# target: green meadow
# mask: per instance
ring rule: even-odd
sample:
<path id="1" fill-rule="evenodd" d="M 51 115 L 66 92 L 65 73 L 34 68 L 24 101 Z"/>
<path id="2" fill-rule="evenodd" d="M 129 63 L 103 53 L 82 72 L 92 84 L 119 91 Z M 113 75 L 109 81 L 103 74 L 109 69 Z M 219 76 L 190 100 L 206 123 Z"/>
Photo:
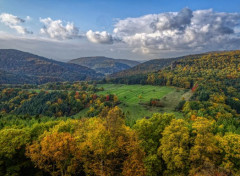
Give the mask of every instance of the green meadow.
<path id="1" fill-rule="evenodd" d="M 124 112 L 126 116 L 126 121 L 127 125 L 131 126 L 139 119 L 150 116 L 154 113 L 159 113 L 170 112 L 174 113 L 178 118 L 182 117 L 182 114 L 178 112 L 175 112 L 175 108 L 184 96 L 185 99 L 188 93 L 185 89 L 181 89 L 172 87 L 161 86 L 141 85 L 134 85 L 112 84 L 99 84 L 98 87 L 103 87 L 105 91 L 101 91 L 97 93 L 102 95 L 111 94 L 116 94 L 120 102 L 119 106 Z M 149 103 L 151 98 L 156 98 L 160 99 L 164 106 L 165 107 L 153 107 L 146 105 Z"/>

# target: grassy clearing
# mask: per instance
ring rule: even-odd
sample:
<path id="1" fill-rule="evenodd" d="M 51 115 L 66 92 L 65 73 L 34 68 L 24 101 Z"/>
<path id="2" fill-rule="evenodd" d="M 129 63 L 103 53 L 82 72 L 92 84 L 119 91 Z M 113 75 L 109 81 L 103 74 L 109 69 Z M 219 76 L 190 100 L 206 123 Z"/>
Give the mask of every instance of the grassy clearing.
<path id="1" fill-rule="evenodd" d="M 73 116 L 73 118 L 78 119 L 83 118 L 81 117 L 86 117 L 86 115 L 89 110 L 89 108 L 86 108 L 82 110 L 78 113 Z"/>
<path id="2" fill-rule="evenodd" d="M 172 87 L 161 86 L 141 85 L 135 85 L 105 84 L 101 84 L 97 87 L 104 87 L 104 91 L 97 92 L 104 95 L 109 94 L 113 94 L 117 95 L 121 103 L 119 106 L 123 110 L 126 115 L 126 121 L 127 125 L 132 126 L 137 120 L 147 116 L 151 116 L 154 113 L 161 112 L 159 113 L 170 112 L 174 113 L 178 118 L 182 118 L 182 114 L 174 111 L 175 108 L 179 102 L 184 96 L 188 96 L 185 89 L 179 89 Z M 156 98 L 160 99 L 164 106 L 165 107 L 151 107 L 144 104 L 150 101 L 151 98 Z"/>

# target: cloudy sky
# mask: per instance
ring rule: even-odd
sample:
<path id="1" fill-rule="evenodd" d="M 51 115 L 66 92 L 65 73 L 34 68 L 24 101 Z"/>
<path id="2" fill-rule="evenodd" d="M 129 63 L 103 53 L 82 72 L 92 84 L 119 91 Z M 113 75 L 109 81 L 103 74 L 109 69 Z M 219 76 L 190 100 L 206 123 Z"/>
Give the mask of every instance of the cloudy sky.
<path id="1" fill-rule="evenodd" d="M 30 52 L 50 58 L 58 60 L 66 61 L 74 58 L 86 56 L 104 56 L 118 58 L 140 60 L 146 60 L 156 58 L 164 58 L 209 51 L 240 49 L 240 0 L 170 0 L 96 0 L 0 0 L 0 48 L 12 48 Z"/>

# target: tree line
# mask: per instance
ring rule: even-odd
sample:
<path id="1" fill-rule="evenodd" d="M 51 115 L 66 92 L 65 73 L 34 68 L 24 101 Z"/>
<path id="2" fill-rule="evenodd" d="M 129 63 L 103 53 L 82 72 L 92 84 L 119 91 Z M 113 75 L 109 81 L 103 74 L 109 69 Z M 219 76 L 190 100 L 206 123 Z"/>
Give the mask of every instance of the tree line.
<path id="1" fill-rule="evenodd" d="M 97 95 L 96 91 L 101 90 L 94 85 L 84 84 L 72 84 L 71 86 L 62 84 L 49 84 L 38 87 L 42 89 L 25 89 L 26 85 L 21 88 L 9 88 L 3 87 L 0 91 L 0 114 L 12 114 L 21 115 L 58 117 L 67 116 L 72 116 L 78 113 L 85 108 L 89 108 L 88 116 L 93 116 L 97 115 L 105 106 L 112 107 L 118 103 L 118 98 L 114 95 Z M 60 90 L 61 87 L 64 90 Z"/>

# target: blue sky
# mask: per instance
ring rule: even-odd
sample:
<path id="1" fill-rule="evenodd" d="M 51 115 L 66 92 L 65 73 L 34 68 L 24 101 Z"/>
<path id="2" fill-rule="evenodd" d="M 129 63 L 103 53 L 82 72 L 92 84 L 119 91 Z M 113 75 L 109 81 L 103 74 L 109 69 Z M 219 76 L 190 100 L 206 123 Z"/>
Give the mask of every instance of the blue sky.
<path id="1" fill-rule="evenodd" d="M 0 14 L 6 14 L 1 16 L 0 30 L 4 35 L 0 41 L 0 47 L 7 48 L 11 47 L 31 52 L 61 60 L 67 60 L 71 58 L 92 55 L 105 55 L 110 57 L 125 58 L 143 60 L 154 58 L 168 57 L 187 54 L 208 51 L 208 49 L 220 50 L 227 49 L 237 49 L 239 32 L 239 22 L 240 4 L 240 0 L 170 0 L 111 0 L 0 0 Z M 157 30 L 150 31 L 150 28 L 142 29 L 136 29 L 134 25 L 146 23 L 146 26 L 154 24 Z M 226 46 L 221 47 L 224 40 L 232 43 Z M 207 12 L 212 20 L 204 22 L 203 18 L 207 18 Z M 214 31 L 210 31 L 210 28 L 213 28 L 220 34 L 215 36 Z M 212 43 L 208 43 L 202 38 L 210 38 Z M 192 41 L 196 39 L 202 42 L 198 45 Z M 62 31 L 58 31 L 57 27 L 62 27 Z M 208 47 L 214 43 L 216 43 L 215 47 Z M 168 29 L 164 27 L 169 24 L 171 24 Z M 64 54 L 59 52 L 64 48 Z M 25 21 L 16 21 L 17 18 Z M 68 23 L 71 29 L 66 28 Z M 201 33 L 203 30 L 207 30 L 207 32 Z M 9 22 L 5 20 L 16 20 Z M 171 39 L 174 43 L 167 41 Z M 181 43 L 180 40 L 187 40 Z M 173 14 L 168 14 L 171 12 L 176 12 Z M 234 25 L 231 21 L 235 20 Z M 57 35 L 54 30 L 59 32 Z M 200 32 L 201 36 L 196 35 Z M 180 15 L 189 15 L 183 17 Z M 183 19 L 177 21 L 180 17 Z M 6 16 L 8 14 L 13 16 Z M 145 15 L 147 19 L 143 18 Z M 220 38 L 223 36 L 227 38 Z M 236 43 L 234 46 L 233 41 Z M 219 18 L 221 22 L 217 20 Z M 60 20 L 60 22 L 55 21 Z"/>
<path id="2" fill-rule="evenodd" d="M 216 11 L 223 12 L 240 12 L 240 0 L 230 0 L 232 1 L 224 0 L 167 0 L 0 0 L 0 11 L 9 13 L 14 14 L 21 17 L 30 16 L 35 19 L 37 19 L 40 17 L 50 17 L 54 19 L 60 19 L 68 21 L 73 21 L 77 26 L 81 26 L 82 30 L 87 30 L 90 28 L 97 30 L 103 29 L 107 30 L 111 30 L 113 27 L 114 20 L 119 18 L 121 19 L 129 17 L 138 17 L 147 14 L 151 14 L 164 12 L 179 11 L 183 8 L 187 7 L 193 10 L 202 9 L 208 9 L 212 8 Z"/>

